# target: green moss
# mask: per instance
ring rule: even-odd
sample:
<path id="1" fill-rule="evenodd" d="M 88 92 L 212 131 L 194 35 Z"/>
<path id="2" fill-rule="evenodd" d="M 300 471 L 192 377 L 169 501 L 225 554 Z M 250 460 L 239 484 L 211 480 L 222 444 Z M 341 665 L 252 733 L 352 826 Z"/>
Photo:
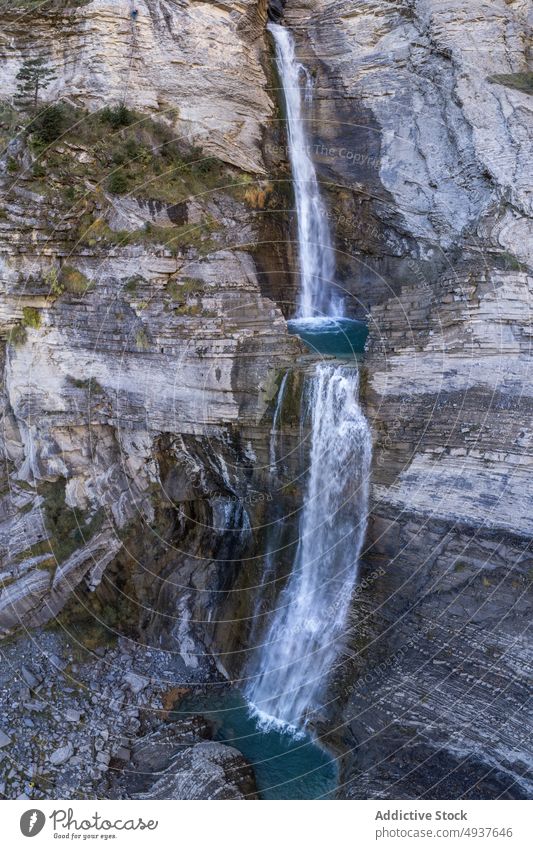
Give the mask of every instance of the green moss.
<path id="1" fill-rule="evenodd" d="M 45 284 L 49 289 L 51 294 L 55 296 L 60 296 L 64 291 L 64 286 L 59 278 L 57 269 L 53 267 L 45 274 L 44 279 Z"/>
<path id="2" fill-rule="evenodd" d="M 506 86 L 529 94 L 533 94 L 533 72 L 528 71 L 511 74 L 501 74 L 493 75 L 488 78 L 490 82 Z"/>
<path id="3" fill-rule="evenodd" d="M 36 329 L 40 328 L 41 324 L 41 315 L 39 310 L 32 307 L 27 306 L 23 308 L 23 325 L 26 327 L 30 327 Z"/>
<path id="4" fill-rule="evenodd" d="M 144 283 L 144 279 L 139 275 L 135 275 L 127 279 L 124 287 L 124 291 L 130 295 L 136 295 L 138 287 L 140 284 Z"/>
<path id="5" fill-rule="evenodd" d="M 181 316 L 196 316 L 203 315 L 207 317 L 208 313 L 202 308 L 201 304 L 183 304 L 173 309 L 173 311 L 176 315 Z"/>
<path id="6" fill-rule="evenodd" d="M 169 282 L 166 288 L 167 294 L 174 300 L 180 302 L 192 295 L 201 294 L 204 290 L 204 286 L 203 281 L 192 278 L 185 277 L 178 280 L 174 279 Z"/>
<path id="7" fill-rule="evenodd" d="M 497 265 L 505 270 L 524 272 L 528 270 L 528 266 L 522 262 L 514 255 L 508 252 L 503 252 L 498 254 L 496 259 Z"/>

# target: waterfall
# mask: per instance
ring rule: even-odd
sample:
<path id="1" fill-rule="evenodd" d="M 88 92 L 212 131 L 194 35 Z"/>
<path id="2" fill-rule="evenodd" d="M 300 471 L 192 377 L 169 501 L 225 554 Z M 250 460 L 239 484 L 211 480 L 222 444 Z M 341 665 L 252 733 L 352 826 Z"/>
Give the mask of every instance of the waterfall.
<path id="1" fill-rule="evenodd" d="M 313 90 L 311 77 L 303 65 L 296 60 L 294 40 L 291 34 L 285 27 L 271 23 L 267 26 L 274 39 L 278 72 L 283 85 L 287 119 L 289 154 L 293 180 L 297 218 L 300 282 L 298 317 L 328 316 L 339 317 L 344 315 L 342 300 L 333 294 L 332 288 L 335 272 L 335 261 L 326 207 L 321 197 L 314 165 L 310 153 L 310 144 L 303 114 L 303 105 L 312 102 Z M 304 77 L 303 97 L 301 83 Z"/>
<path id="2" fill-rule="evenodd" d="M 288 376 L 290 372 L 286 371 L 281 382 L 277 397 L 276 405 L 272 422 L 269 451 L 270 467 L 270 473 L 275 476 L 277 472 L 277 446 L 279 434 L 278 431 L 278 426 L 280 422 L 282 408 Z"/>
<path id="3" fill-rule="evenodd" d="M 345 638 L 352 595 L 357 578 L 359 557 L 365 539 L 371 447 L 370 431 L 358 401 L 359 380 L 356 362 L 318 362 L 305 382 L 300 422 L 302 436 L 304 425 L 310 424 L 310 453 L 303 507 L 300 515 L 298 544 L 290 575 L 250 663 L 246 695 L 252 710 L 265 730 L 275 725 L 297 731 L 306 725 L 311 713 L 319 709 L 326 696 L 327 686 Z M 353 355 L 354 327 L 361 336 L 357 321 L 343 317 L 343 303 L 332 292 L 335 264 L 325 205 L 321 198 L 304 122 L 303 108 L 314 96 L 311 77 L 295 57 L 294 40 L 286 28 L 270 23 L 269 28 L 275 40 L 277 64 L 285 96 L 291 164 L 297 213 L 300 275 L 298 318 L 288 323 L 301 336 L 312 332 L 326 353 L 342 350 L 342 356 Z M 277 434 L 286 381 L 281 384 L 272 427 L 269 461 L 272 477 L 277 473 Z M 275 572 L 275 557 L 280 541 L 279 522 L 268 541 L 264 561 L 263 586 Z M 349 342 L 342 347 L 336 338 L 342 334 Z M 323 335 L 331 337 L 328 348 Z M 257 627 L 251 629 L 255 640 Z"/>
<path id="4" fill-rule="evenodd" d="M 356 368 L 346 365 L 319 363 L 308 383 L 306 405 L 311 417 L 311 448 L 308 478 L 300 527 L 300 539 L 291 575 L 277 602 L 276 609 L 258 651 L 257 665 L 247 690 L 247 696 L 265 726 L 280 722 L 296 728 L 304 725 L 308 711 L 320 706 L 320 699 L 342 645 L 352 593 L 357 577 L 357 565 L 365 534 L 371 442 L 369 429 L 358 402 L 358 373 Z"/>

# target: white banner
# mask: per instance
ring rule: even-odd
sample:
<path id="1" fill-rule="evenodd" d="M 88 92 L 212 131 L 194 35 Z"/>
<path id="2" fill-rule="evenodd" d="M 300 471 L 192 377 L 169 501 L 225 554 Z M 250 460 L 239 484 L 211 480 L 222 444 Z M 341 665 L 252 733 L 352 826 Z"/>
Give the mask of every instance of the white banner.
<path id="1" fill-rule="evenodd" d="M 68 844 L 127 847 L 215 847 L 219 849 L 266 849 L 292 847 L 307 849 L 332 849 L 336 847 L 362 849 L 369 847 L 423 849 L 431 847 L 498 847 L 512 849 L 531 847 L 531 802 L 507 801 L 452 802 L 354 801 L 295 802 L 281 801 L 214 802 L 190 801 L 38 801 L 4 801 L 2 807 L 2 845 L 8 848 L 22 846 L 47 847 Z"/>

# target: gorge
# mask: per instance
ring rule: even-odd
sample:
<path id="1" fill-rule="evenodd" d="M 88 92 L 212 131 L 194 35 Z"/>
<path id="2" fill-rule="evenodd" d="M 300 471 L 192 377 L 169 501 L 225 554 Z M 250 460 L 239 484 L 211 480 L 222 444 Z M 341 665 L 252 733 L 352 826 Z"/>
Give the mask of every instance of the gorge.
<path id="1" fill-rule="evenodd" d="M 531 588 L 531 191 L 527 181 L 531 100 L 528 7 L 522 0 L 404 0 L 309 0 L 221 2 L 139 0 L 135 19 L 126 0 L 21 0 L 4 10 L 2 52 L 0 284 L 2 482 L 0 487 L 1 791 L 6 798 L 457 798 L 525 798 L 533 787 L 528 711 L 531 646 L 528 635 Z M 38 115 L 20 102 L 20 69 L 38 55 L 55 75 L 41 91 Z M 240 693 L 268 718 L 258 727 Z M 299 728 L 293 736 L 272 726 L 268 716 Z"/>

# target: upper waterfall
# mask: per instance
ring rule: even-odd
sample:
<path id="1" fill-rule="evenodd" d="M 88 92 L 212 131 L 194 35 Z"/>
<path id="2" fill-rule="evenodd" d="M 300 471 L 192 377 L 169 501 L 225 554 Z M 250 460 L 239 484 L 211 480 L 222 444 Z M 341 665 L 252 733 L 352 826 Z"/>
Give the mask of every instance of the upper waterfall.
<path id="1" fill-rule="evenodd" d="M 288 28 L 269 22 L 268 28 L 274 38 L 278 71 L 283 87 L 286 109 L 289 155 L 293 179 L 297 218 L 300 282 L 297 314 L 299 318 L 318 316 L 342 317 L 344 313 L 343 300 L 334 293 L 335 261 L 326 208 L 320 193 L 315 167 L 309 152 L 310 143 L 303 111 L 304 101 L 311 102 L 313 90 L 311 77 L 303 65 L 296 60 L 294 40 Z"/>

